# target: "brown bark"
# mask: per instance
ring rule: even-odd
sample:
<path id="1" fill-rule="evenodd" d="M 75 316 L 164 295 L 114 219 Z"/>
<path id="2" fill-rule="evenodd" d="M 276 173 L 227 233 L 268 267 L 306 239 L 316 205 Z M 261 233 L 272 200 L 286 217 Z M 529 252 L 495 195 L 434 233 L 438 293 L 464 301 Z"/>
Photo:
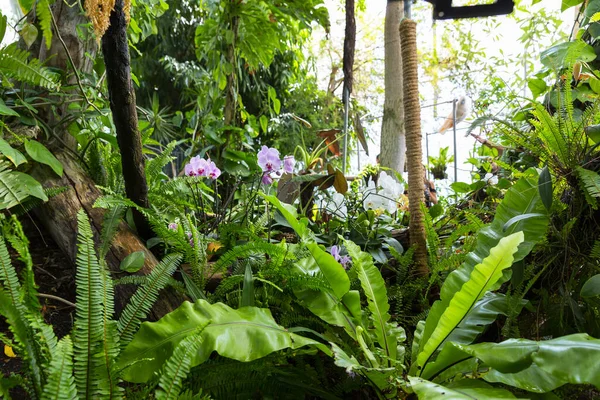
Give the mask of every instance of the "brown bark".
<path id="1" fill-rule="evenodd" d="M 82 41 L 77 32 L 77 26 L 89 23 L 78 5 L 70 7 L 67 2 L 57 1 L 50 7 L 58 28 L 58 32 L 53 26 L 53 33 L 51 47 L 47 49 L 43 39 L 39 49 L 39 59 L 44 62 L 46 66 L 60 69 L 65 71 L 65 77 L 64 84 L 73 86 L 72 93 L 77 93 L 81 90 L 77 86 L 77 77 L 74 68 L 86 75 L 92 70 L 94 57 L 97 51 L 97 44 L 93 39 Z M 66 147 L 75 150 L 77 145 L 75 137 L 69 133 L 65 127 L 61 126 L 65 116 L 69 115 L 68 103 L 59 103 L 65 97 L 56 96 L 52 99 L 60 104 L 54 110 L 50 107 L 41 110 L 41 115 L 49 126 L 55 129 L 56 137 L 52 138 L 48 144 L 52 148 L 62 148 Z M 63 90 L 63 94 L 70 92 Z M 69 56 L 73 63 L 69 60 Z"/>
<path id="2" fill-rule="evenodd" d="M 126 193 L 127 197 L 141 207 L 149 208 L 148 191 L 145 172 L 145 161 L 142 151 L 141 136 L 138 129 L 138 122 L 136 106 L 136 98 L 131 77 L 130 60 L 123 0 L 117 0 L 110 17 L 110 25 L 102 39 L 102 50 L 106 67 L 106 75 L 111 109 L 121 155 L 121 161 Z M 133 209 L 134 221 L 139 234 L 143 238 L 149 238 L 153 235 L 150 226 L 142 214 Z"/>
<path id="3" fill-rule="evenodd" d="M 55 174 L 48 167 L 42 166 L 36 167 L 32 174 L 38 181 L 45 182 L 44 187 L 68 187 L 67 191 L 52 198 L 46 203 L 36 209 L 36 214 L 44 223 L 50 234 L 67 257 L 73 266 L 76 262 L 77 242 L 77 212 L 82 208 L 87 212 L 96 239 L 101 231 L 105 210 L 93 207 L 94 202 L 99 198 L 101 194 L 84 170 L 69 156 L 64 152 L 54 153 L 64 167 L 63 178 L 57 179 Z M 143 242 L 129 229 L 127 225 L 121 222 L 119 230 L 115 236 L 110 250 L 106 258 L 108 266 L 113 274 L 118 271 L 121 260 L 133 252 L 140 251 L 145 252 L 145 263 L 139 274 L 148 274 L 158 262 L 152 253 L 145 247 Z M 183 299 L 171 292 L 165 291 L 155 304 L 149 318 L 156 320 L 179 305 Z M 118 285 L 115 290 L 115 307 L 119 313 L 137 289 L 130 285 Z"/>
<path id="4" fill-rule="evenodd" d="M 424 203 L 424 171 L 422 163 L 422 156 L 421 112 L 419 101 L 418 78 L 418 64 L 416 40 L 416 22 L 406 19 L 400 23 L 400 32 L 402 56 L 405 125 L 407 152 L 410 222 L 409 220 L 410 242 L 411 246 L 416 246 L 414 257 L 416 275 L 428 275 L 426 236 L 422 204 Z"/>
<path id="5" fill-rule="evenodd" d="M 356 31 L 355 10 L 355 0 L 346 0 L 346 19 L 344 45 L 343 62 L 344 84 L 344 90 L 342 96 L 344 102 L 349 101 L 349 97 L 352 92 L 353 84 L 353 70 L 355 54 Z M 344 98 L 347 94 L 348 98 Z"/>

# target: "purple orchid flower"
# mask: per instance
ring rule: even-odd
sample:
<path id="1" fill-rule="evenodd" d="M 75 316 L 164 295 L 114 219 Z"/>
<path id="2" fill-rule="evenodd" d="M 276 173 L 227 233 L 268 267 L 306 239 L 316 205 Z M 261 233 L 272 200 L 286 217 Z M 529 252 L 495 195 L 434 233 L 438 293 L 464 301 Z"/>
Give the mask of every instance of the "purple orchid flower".
<path id="1" fill-rule="evenodd" d="M 210 161 L 207 172 L 207 175 L 210 179 L 215 180 L 221 175 L 221 171 L 216 165 L 213 161 Z"/>
<path id="2" fill-rule="evenodd" d="M 273 172 L 279 170 L 281 164 L 281 160 L 279 156 L 279 151 L 274 148 L 269 148 L 266 146 L 262 146 L 262 147 L 258 154 L 258 164 L 264 172 Z"/>
<path id="3" fill-rule="evenodd" d="M 210 166 L 208 162 L 204 159 L 199 157 L 200 156 L 196 156 L 191 159 L 189 164 L 186 165 L 184 171 L 187 176 L 207 176 L 207 172 Z"/>
<path id="4" fill-rule="evenodd" d="M 289 155 L 284 157 L 283 164 L 283 169 L 286 173 L 291 174 L 293 173 L 295 165 L 295 160 L 293 155 Z"/>
<path id="5" fill-rule="evenodd" d="M 273 179 L 268 173 L 264 173 L 262 177 L 262 184 L 266 185 L 270 185 L 273 183 Z"/>
<path id="6" fill-rule="evenodd" d="M 331 247 L 330 252 L 334 259 L 338 262 L 346 269 L 348 269 L 349 265 L 352 261 L 350 257 L 346 255 L 341 257 L 340 253 L 341 249 L 339 246 L 335 245 Z"/>
<path id="7" fill-rule="evenodd" d="M 171 223 L 168 225 L 168 229 L 170 230 L 177 231 L 178 229 L 178 224 L 176 223 Z"/>

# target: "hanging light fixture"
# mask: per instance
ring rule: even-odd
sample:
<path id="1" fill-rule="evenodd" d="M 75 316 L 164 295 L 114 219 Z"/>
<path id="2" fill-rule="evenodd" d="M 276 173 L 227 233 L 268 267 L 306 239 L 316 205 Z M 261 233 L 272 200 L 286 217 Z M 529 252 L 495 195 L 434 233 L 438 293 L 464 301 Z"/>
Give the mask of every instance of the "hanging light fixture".
<path id="1" fill-rule="evenodd" d="M 514 10 L 514 0 L 496 0 L 496 2 L 491 4 L 482 4 L 467 6 L 452 7 L 452 0 L 425 0 L 433 5 L 433 20 L 452 19 L 475 18 L 509 14 Z"/>

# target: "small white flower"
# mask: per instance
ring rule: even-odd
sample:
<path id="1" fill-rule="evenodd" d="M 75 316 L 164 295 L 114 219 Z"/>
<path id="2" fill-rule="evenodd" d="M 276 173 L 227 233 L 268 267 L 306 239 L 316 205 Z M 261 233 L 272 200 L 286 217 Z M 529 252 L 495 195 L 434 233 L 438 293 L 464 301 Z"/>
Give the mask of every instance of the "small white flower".
<path id="1" fill-rule="evenodd" d="M 497 176 L 490 173 L 486 173 L 486 174 L 482 180 L 491 185 L 496 185 L 498 182 L 498 178 Z"/>

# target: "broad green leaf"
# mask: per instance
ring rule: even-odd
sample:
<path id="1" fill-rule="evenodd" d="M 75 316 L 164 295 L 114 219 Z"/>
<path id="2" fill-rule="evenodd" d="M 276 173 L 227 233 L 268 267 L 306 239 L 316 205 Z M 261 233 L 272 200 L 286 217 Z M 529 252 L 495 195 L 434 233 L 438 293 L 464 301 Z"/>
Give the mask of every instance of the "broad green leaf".
<path id="1" fill-rule="evenodd" d="M 546 218 L 546 214 L 536 213 L 526 213 L 528 214 L 524 214 L 516 216 L 512 218 L 504 224 L 503 229 L 504 232 L 514 224 L 518 222 L 530 219 L 539 217 Z"/>
<path id="2" fill-rule="evenodd" d="M 596 143 L 600 143 L 600 124 L 596 125 L 591 125 L 584 128 L 585 133 L 587 134 L 590 139 Z"/>
<path id="3" fill-rule="evenodd" d="M 455 182 L 450 185 L 452 189 L 455 193 L 467 193 L 471 192 L 471 186 L 468 184 L 464 182 Z"/>
<path id="4" fill-rule="evenodd" d="M 557 44 L 542 52 L 540 56 L 543 65 L 549 68 L 557 70 L 570 66 L 577 61 L 589 62 L 596 59 L 596 55 L 592 46 L 589 45 L 580 40 L 566 42 Z"/>
<path id="5" fill-rule="evenodd" d="M 575 334 L 544 341 L 534 341 L 523 339 L 511 339 L 501 343 L 485 343 L 466 346 L 462 345 L 453 345 L 470 355 L 479 359 L 492 369 L 483 378 L 488 381 L 502 383 L 526 390 L 540 393 L 547 392 L 566 384 L 590 384 L 600 388 L 600 340 L 593 338 L 586 334 Z"/>
<path id="6" fill-rule="evenodd" d="M 512 264 L 519 245 L 524 241 L 524 232 L 517 232 L 500 240 L 497 246 L 491 249 L 489 255 L 480 264 L 476 265 L 469 279 L 453 297 L 446 309 L 439 319 L 436 327 L 428 340 L 424 344 L 423 349 L 417 357 L 417 368 L 421 371 L 446 340 L 474 306 L 487 292 L 496 288 L 497 283 L 502 277 L 504 269 L 509 268 Z"/>
<path id="7" fill-rule="evenodd" d="M 600 80 L 594 77 L 591 77 L 588 82 L 588 83 L 590 87 L 595 93 L 600 94 Z"/>
<path id="8" fill-rule="evenodd" d="M 25 173 L 15 171 L 12 173 L 16 176 L 20 186 L 22 187 L 24 191 L 30 195 L 40 199 L 46 202 L 48 199 L 44 191 L 42 186 L 36 179 L 29 175 Z"/>
<path id="9" fill-rule="evenodd" d="M 7 106 L 6 105 L 2 98 L 0 98 L 0 115 L 11 116 L 17 116 L 18 118 L 19 114 L 17 112 Z M 1 18 L 0 20 L 1 22 Z"/>
<path id="10" fill-rule="evenodd" d="M 420 378 L 409 376 L 409 380 L 412 388 L 417 395 L 419 399 L 426 400 L 492 400 L 506 398 L 516 398 L 511 393 L 503 389 L 498 389 L 479 381 L 464 379 L 456 382 L 451 386 L 443 386 Z"/>
<path id="11" fill-rule="evenodd" d="M 600 274 L 597 274 L 586 281 L 583 286 L 580 293 L 582 297 L 586 297 L 587 298 L 591 297 L 600 296 Z"/>
<path id="12" fill-rule="evenodd" d="M 446 342 L 452 342 L 469 344 L 475 341 L 478 336 L 482 334 L 486 327 L 495 321 L 499 314 L 508 315 L 509 307 L 506 296 L 502 294 L 489 292 L 476 303 L 474 307 L 446 340 Z M 464 354 L 458 351 L 452 346 L 445 345 L 434 361 L 427 364 L 421 376 L 426 379 L 435 380 L 442 371 L 446 371 L 448 367 L 454 365 L 464 359 Z M 523 299 L 519 306 L 523 306 L 527 303 Z"/>
<path id="13" fill-rule="evenodd" d="M 338 263 L 332 255 L 328 253 L 315 243 L 308 243 L 306 246 L 315 260 L 320 270 L 327 281 L 334 295 L 340 300 L 350 289 L 350 281 L 346 272 L 340 263 Z"/>
<path id="14" fill-rule="evenodd" d="M 17 167 L 22 164 L 27 162 L 25 156 L 19 151 L 11 147 L 10 144 L 3 139 L 0 139 L 0 152 L 6 157 Z"/>
<path id="15" fill-rule="evenodd" d="M 120 264 L 120 269 L 130 273 L 134 273 L 138 271 L 143 267 L 145 259 L 145 253 L 142 251 L 138 251 L 130 254 L 123 259 Z"/>
<path id="16" fill-rule="evenodd" d="M 535 99 L 536 98 L 543 93 L 545 93 L 548 87 L 546 83 L 543 79 L 537 78 L 532 78 L 527 81 L 528 86 L 532 93 L 532 97 Z"/>
<path id="17" fill-rule="evenodd" d="M 325 346 L 317 342 L 289 332 L 275 322 L 269 310 L 252 307 L 245 307 L 235 310 L 222 303 L 211 304 L 204 300 L 198 300 L 194 303 L 185 302 L 178 308 L 156 322 L 145 322 L 129 344 L 123 351 L 117 363 L 117 368 L 124 368 L 123 377 L 127 382 L 144 383 L 151 379 L 173 353 L 178 344 L 201 326 L 210 322 L 201 335 L 202 342 L 199 350 L 191 360 L 190 366 L 193 367 L 205 362 L 214 351 L 224 357 L 244 362 L 255 360 L 276 351 L 288 348 L 296 348 L 307 345 L 315 346 L 329 352 Z"/>
<path id="18" fill-rule="evenodd" d="M 563 12 L 567 9 L 582 3 L 584 1 L 582 0 L 562 0 L 561 8 L 561 12 Z"/>
<path id="19" fill-rule="evenodd" d="M 62 177 L 63 172 L 63 168 L 61 163 L 56 158 L 44 145 L 37 141 L 33 140 L 27 140 L 25 143 L 25 147 L 26 151 L 32 159 L 40 163 L 50 166 L 57 175 Z"/>
<path id="20" fill-rule="evenodd" d="M 506 192 L 505 197 L 496 209 L 494 221 L 489 225 L 479 231 L 477 237 L 477 245 L 474 251 L 468 254 L 464 263 L 447 277 L 441 289 L 440 300 L 436 301 L 432 307 L 427 318 L 420 343 L 420 350 L 438 324 L 439 319 L 456 292 L 460 290 L 464 283 L 469 279 L 475 265 L 481 263 L 483 259 L 489 255 L 490 249 L 497 245 L 501 238 L 518 231 L 523 231 L 525 239 L 514 256 L 516 262 L 520 261 L 530 252 L 534 245 L 544 237 L 549 223 L 547 219 L 538 218 L 517 222 L 505 231 L 502 229 L 505 223 L 515 216 L 530 213 L 547 213 L 546 209 L 542 203 L 537 188 L 537 172 L 533 169 L 526 171 L 534 175 L 530 178 L 522 178 Z M 498 285 L 510 279 L 510 270 L 507 270 Z"/>
<path id="21" fill-rule="evenodd" d="M 274 205 L 285 218 L 291 227 L 300 237 L 304 241 L 310 240 L 310 234 L 306 226 L 300 223 L 297 218 L 298 216 L 296 210 L 292 205 L 281 203 L 275 196 L 262 194 L 263 197 L 269 202 Z"/>
<path id="22" fill-rule="evenodd" d="M 397 339 L 392 333 L 387 330 L 387 324 L 390 319 L 386 286 L 381 274 L 374 264 L 372 258 L 368 253 L 361 251 L 360 247 L 350 241 L 344 240 L 344 244 L 353 261 L 354 268 L 356 269 L 362 288 L 367 298 L 368 307 L 371 314 L 371 318 L 375 329 L 375 333 L 379 344 L 384 351 L 386 356 L 391 360 L 396 360 Z"/>
<path id="23" fill-rule="evenodd" d="M 19 32 L 20 36 L 22 37 L 25 42 L 27 46 L 27 48 L 30 48 L 32 44 L 36 41 L 38 34 L 38 30 L 34 25 L 27 22 L 25 22 L 22 29 Z"/>
<path id="24" fill-rule="evenodd" d="M 538 182 L 538 188 L 542 202 L 547 210 L 551 209 L 553 198 L 553 192 L 552 179 L 547 165 L 542 170 L 539 177 Z"/>

